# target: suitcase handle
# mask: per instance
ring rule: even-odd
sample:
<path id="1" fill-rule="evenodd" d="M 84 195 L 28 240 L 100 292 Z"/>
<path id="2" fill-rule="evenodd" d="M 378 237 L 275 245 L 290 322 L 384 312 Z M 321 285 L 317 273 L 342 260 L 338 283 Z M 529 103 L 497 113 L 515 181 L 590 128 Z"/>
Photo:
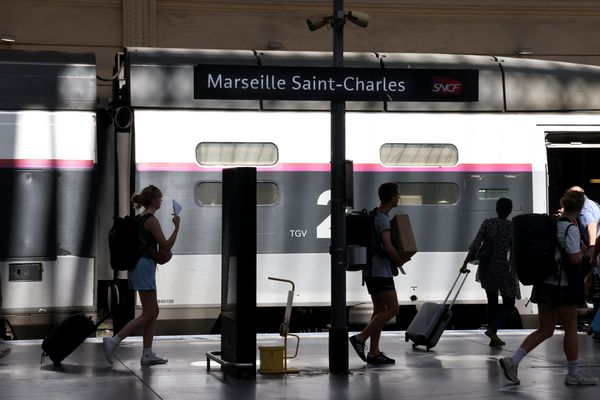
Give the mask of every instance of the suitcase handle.
<path id="1" fill-rule="evenodd" d="M 465 274 L 464 275 L 464 277 L 458 288 L 458 290 L 456 291 L 449 308 L 451 308 L 454 304 L 470 272 L 467 268 L 466 272 L 459 272 L 459 273 L 446 297 L 443 302 L 442 304 L 446 304 L 458 282 L 460 279 L 461 275 Z"/>

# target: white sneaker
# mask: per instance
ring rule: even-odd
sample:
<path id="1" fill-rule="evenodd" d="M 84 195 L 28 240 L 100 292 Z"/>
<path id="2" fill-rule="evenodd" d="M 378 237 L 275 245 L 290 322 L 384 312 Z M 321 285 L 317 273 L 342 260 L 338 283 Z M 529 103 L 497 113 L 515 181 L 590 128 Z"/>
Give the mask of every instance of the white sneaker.
<path id="1" fill-rule="evenodd" d="M 107 362 L 111 365 L 113 364 L 113 352 L 114 350 L 117 346 L 118 345 L 115 340 L 111 337 L 106 337 L 104 338 L 103 339 L 103 343 L 104 351 Z"/>
<path id="2" fill-rule="evenodd" d="M 0 358 L 2 358 L 6 356 L 11 352 L 11 348 L 3 344 L 0 344 Z"/>
<path id="3" fill-rule="evenodd" d="M 169 361 L 167 359 L 159 357 L 153 352 L 148 355 L 144 356 L 143 355 L 139 363 L 143 366 L 148 366 L 161 364 L 165 364 Z"/>
<path id="4" fill-rule="evenodd" d="M 499 360 L 499 363 L 503 371 L 506 378 L 510 381 L 516 384 L 520 384 L 520 381 L 518 377 L 518 365 L 513 365 L 511 357 L 507 357 Z"/>
<path id="5" fill-rule="evenodd" d="M 566 374 L 564 383 L 567 385 L 597 385 L 598 379 L 595 377 L 588 376 L 582 373 L 580 373 L 576 375 Z"/>

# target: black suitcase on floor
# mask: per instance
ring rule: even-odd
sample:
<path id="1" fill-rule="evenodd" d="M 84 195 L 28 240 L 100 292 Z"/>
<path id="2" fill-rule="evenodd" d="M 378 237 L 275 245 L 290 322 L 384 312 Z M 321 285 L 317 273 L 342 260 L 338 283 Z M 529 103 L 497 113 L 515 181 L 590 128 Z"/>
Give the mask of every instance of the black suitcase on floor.
<path id="1" fill-rule="evenodd" d="M 68 317 L 48 333 L 42 343 L 43 355 L 49 356 L 55 366 L 59 366 L 64 358 L 70 354 L 87 338 L 96 330 L 97 324 L 92 321 L 92 319 L 84 314 L 75 314 Z"/>
<path id="2" fill-rule="evenodd" d="M 113 312 L 119 306 L 119 295 L 117 286 L 112 284 L 109 289 L 116 300 L 117 306 L 96 323 L 89 317 L 82 313 L 71 315 L 50 331 L 44 339 L 42 343 L 42 357 L 47 356 L 52 360 L 55 366 L 60 366 L 61 362 L 69 355 L 91 335 L 96 332 L 98 326 L 111 316 Z"/>

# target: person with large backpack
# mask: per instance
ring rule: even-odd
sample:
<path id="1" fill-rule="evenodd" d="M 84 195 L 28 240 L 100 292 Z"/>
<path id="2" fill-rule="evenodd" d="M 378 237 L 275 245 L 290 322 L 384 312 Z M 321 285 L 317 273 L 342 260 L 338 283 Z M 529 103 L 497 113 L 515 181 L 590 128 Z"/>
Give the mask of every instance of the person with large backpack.
<path id="1" fill-rule="evenodd" d="M 379 344 L 381 333 L 385 324 L 398 314 L 399 306 L 393 278 L 398 274 L 398 268 L 410 260 L 402 257 L 400 255 L 392 244 L 389 211 L 398 205 L 399 197 L 399 189 L 397 184 L 389 182 L 381 185 L 378 190 L 378 194 L 380 201 L 379 207 L 374 210 L 374 216 L 373 220 L 379 248 L 374 252 L 370 267 L 363 271 L 363 278 L 373 303 L 373 313 L 369 323 L 360 333 L 349 338 L 351 344 L 360 358 L 369 364 L 377 365 L 386 364 L 394 364 L 395 360 L 390 358 L 380 351 Z M 367 340 L 371 340 L 368 354 L 365 354 Z"/>
<path id="2" fill-rule="evenodd" d="M 141 366 L 147 366 L 167 363 L 167 359 L 158 357 L 152 350 L 155 323 L 159 312 L 156 290 L 156 262 L 152 256 L 152 250 L 157 250 L 157 246 L 161 249 L 170 251 L 175 243 L 178 234 L 180 223 L 180 218 L 177 214 L 173 216 L 174 230 L 168 240 L 165 236 L 158 220 L 153 214 L 161 208 L 162 198 L 162 193 L 155 185 L 149 185 L 138 194 L 132 195 L 132 202 L 136 209 L 144 207 L 143 212 L 137 216 L 140 252 L 141 256 L 135 267 L 128 271 L 128 277 L 129 287 L 133 290 L 138 291 L 142 307 L 142 314 L 128 323 L 112 338 L 104 338 L 103 342 L 106 358 L 109 364 L 113 364 L 113 353 L 119 343 L 138 329 L 143 327 L 143 352 L 140 362 Z"/>
<path id="3" fill-rule="evenodd" d="M 577 304 L 581 303 L 584 297 L 583 276 L 580 265 L 585 249 L 581 245 L 581 237 L 576 224 L 576 220 L 583 206 L 584 200 L 583 192 L 569 191 L 561 198 L 562 213 L 556 224 L 556 239 L 560 261 L 557 262 L 556 273 L 551 274 L 544 279 L 533 284 L 531 301 L 538 304 L 539 328 L 527 336 L 513 356 L 500 359 L 499 363 L 507 379 L 516 384 L 520 383 L 518 376 L 518 366 L 523 358 L 545 340 L 553 336 L 557 319 L 561 320 L 564 328 L 563 348 L 568 364 L 568 370 L 564 381 L 566 385 L 597 385 L 597 378 L 585 375 L 579 370 L 578 362 Z"/>
<path id="4" fill-rule="evenodd" d="M 512 211 L 513 204 L 509 198 L 499 198 L 496 203 L 497 218 L 491 218 L 483 221 L 474 240 L 471 244 L 461 268 L 463 272 L 467 269 L 467 263 L 472 262 L 477 259 L 479 263 L 476 275 L 487 295 L 487 329 L 485 333 L 490 339 L 489 347 L 500 347 L 506 345 L 497 335 L 498 328 L 511 314 L 515 309 L 515 299 L 520 299 L 520 289 L 516 274 L 510 263 L 509 257 L 512 241 L 512 225 L 508 217 Z M 498 303 L 498 292 L 502 297 L 502 307 Z"/>

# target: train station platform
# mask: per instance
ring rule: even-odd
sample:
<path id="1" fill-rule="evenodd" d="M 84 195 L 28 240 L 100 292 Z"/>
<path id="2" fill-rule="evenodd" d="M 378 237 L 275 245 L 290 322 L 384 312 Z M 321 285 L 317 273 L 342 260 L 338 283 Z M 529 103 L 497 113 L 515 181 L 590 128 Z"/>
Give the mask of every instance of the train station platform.
<path id="1" fill-rule="evenodd" d="M 504 377 L 497 360 L 513 353 L 529 331 L 500 331 L 499 336 L 508 344 L 502 349 L 488 347 L 489 339 L 480 331 L 446 331 L 437 346 L 429 351 L 415 350 L 404 339 L 404 332 L 384 332 L 381 341 L 383 350 L 396 361 L 396 365 L 374 367 L 365 365 L 349 347 L 350 374 L 345 377 L 328 373 L 328 337 L 326 333 L 302 333 L 298 357 L 288 361 L 288 367 L 301 370 L 296 374 L 278 375 L 257 375 L 255 380 L 225 379 L 218 364 L 211 362 L 210 373 L 206 367 L 206 352 L 220 350 L 220 336 L 156 337 L 153 350 L 170 360 L 167 364 L 141 368 L 139 361 L 142 345 L 140 337 L 127 338 L 117 350 L 114 364 L 110 366 L 105 360 L 101 338 L 89 339 L 65 360 L 61 368 L 55 368 L 49 358 L 40 364 L 41 340 L 11 341 L 12 353 L 0 360 L 0 400 L 61 399 L 113 400 L 126 399 L 258 399 L 263 400 L 286 399 L 361 399 L 503 399 L 510 398 L 533 399 L 597 399 L 600 394 L 600 386 L 577 387 L 563 385 L 566 364 L 562 350 L 563 334 L 559 331 L 525 358 L 519 369 L 520 385 L 512 385 Z M 580 366 L 587 375 L 600 376 L 600 342 L 582 333 L 580 338 Z M 258 346 L 281 345 L 282 339 L 277 335 L 257 335 Z"/>

